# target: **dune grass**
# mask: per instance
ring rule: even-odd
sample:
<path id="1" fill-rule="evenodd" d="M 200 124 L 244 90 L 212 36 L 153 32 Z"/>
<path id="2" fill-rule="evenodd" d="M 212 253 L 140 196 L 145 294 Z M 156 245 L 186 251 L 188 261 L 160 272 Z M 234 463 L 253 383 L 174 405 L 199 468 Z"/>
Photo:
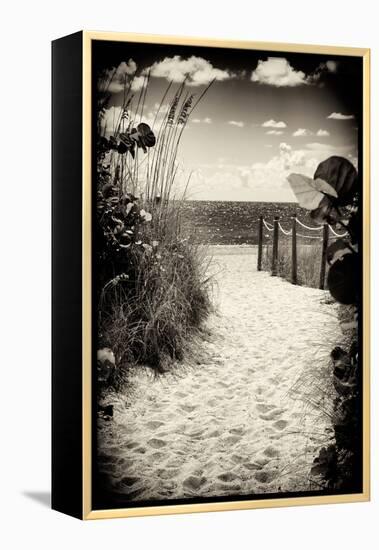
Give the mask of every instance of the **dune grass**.
<path id="1" fill-rule="evenodd" d="M 210 309 L 208 290 L 211 283 L 207 275 L 207 260 L 203 250 L 193 243 L 190 235 L 185 234 L 182 224 L 182 210 L 187 183 L 178 184 L 179 163 L 177 158 L 181 139 L 191 113 L 199 100 L 187 92 L 183 82 L 170 97 L 171 85 L 166 90 L 150 124 L 157 142 L 144 153 L 136 148 L 134 156 L 113 151 L 102 157 L 98 169 L 98 190 L 101 196 L 104 185 L 100 175 L 105 166 L 115 190 L 116 207 L 121 211 L 125 204 L 129 205 L 135 221 L 129 226 L 130 242 L 115 254 L 103 244 L 103 234 L 107 232 L 102 217 L 97 218 L 100 236 L 97 240 L 98 299 L 98 348 L 109 347 L 114 353 L 118 381 L 129 365 L 143 364 L 153 367 L 157 372 L 165 370 L 172 361 L 183 360 Z M 105 108 L 99 109 L 98 134 L 104 137 L 110 134 L 116 138 L 149 117 L 143 113 L 150 80 L 146 77 L 144 86 L 135 102 L 129 88 L 125 87 L 124 102 L 119 118 L 110 130 L 103 122 Z"/>
<path id="2" fill-rule="evenodd" d="M 309 244 L 303 244 L 298 242 L 297 247 L 297 280 L 299 285 L 315 288 L 319 288 L 320 279 L 321 257 L 321 241 L 316 240 Z M 278 276 L 279 276 L 291 282 L 292 256 L 291 241 L 282 239 L 279 245 L 278 258 Z M 262 258 L 262 268 L 267 271 L 271 271 L 272 253 L 272 245 L 268 244 L 264 246 Z"/>

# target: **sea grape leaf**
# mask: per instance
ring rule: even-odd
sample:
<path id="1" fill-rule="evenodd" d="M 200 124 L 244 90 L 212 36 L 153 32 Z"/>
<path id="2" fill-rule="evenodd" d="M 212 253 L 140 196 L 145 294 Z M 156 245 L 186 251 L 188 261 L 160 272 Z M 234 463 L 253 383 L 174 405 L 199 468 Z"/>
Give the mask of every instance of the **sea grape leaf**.
<path id="1" fill-rule="evenodd" d="M 325 195 L 315 188 L 313 184 L 313 179 L 301 174 L 291 173 L 287 178 L 290 184 L 291 188 L 295 195 L 298 201 L 300 206 L 308 210 L 313 210 L 319 207 L 321 202 Z"/>
<path id="2" fill-rule="evenodd" d="M 347 254 L 352 254 L 352 251 L 347 245 L 344 239 L 338 239 L 329 246 L 327 250 L 327 260 L 329 265 L 333 265 L 337 261 L 343 258 Z"/>
<path id="3" fill-rule="evenodd" d="M 315 172 L 314 177 L 316 179 L 320 178 L 325 181 L 337 191 L 339 202 L 341 206 L 351 203 L 358 188 L 358 174 L 352 163 L 347 158 L 336 156 L 332 156 L 319 164 Z"/>
<path id="4" fill-rule="evenodd" d="M 317 178 L 313 180 L 313 184 L 314 188 L 323 193 L 336 198 L 338 197 L 338 195 L 335 189 L 325 181 L 321 178 Z"/>
<path id="5" fill-rule="evenodd" d="M 315 209 L 310 212 L 310 216 L 315 222 L 320 224 L 326 222 L 331 225 L 335 225 L 339 221 L 340 217 L 339 213 L 337 211 L 333 206 L 328 196 L 324 195 L 319 207 Z"/>
<path id="6" fill-rule="evenodd" d="M 343 304 L 353 304 L 357 301 L 359 293 L 359 276 L 360 268 L 358 258 L 356 254 L 344 255 L 340 260 L 332 264 L 329 270 L 327 280 L 328 288 L 332 296 L 339 302 Z"/>
<path id="7" fill-rule="evenodd" d="M 155 145 L 156 141 L 155 135 L 154 134 L 150 127 L 150 126 L 145 123 L 140 123 L 137 127 L 140 137 L 143 141 L 146 146 L 147 147 L 151 147 Z"/>
<path id="8" fill-rule="evenodd" d="M 145 123 L 140 123 L 137 127 L 132 129 L 130 134 L 130 138 L 135 141 L 135 142 L 140 149 L 141 147 L 146 154 L 148 148 L 154 146 L 156 142 L 156 138 L 149 125 Z"/>

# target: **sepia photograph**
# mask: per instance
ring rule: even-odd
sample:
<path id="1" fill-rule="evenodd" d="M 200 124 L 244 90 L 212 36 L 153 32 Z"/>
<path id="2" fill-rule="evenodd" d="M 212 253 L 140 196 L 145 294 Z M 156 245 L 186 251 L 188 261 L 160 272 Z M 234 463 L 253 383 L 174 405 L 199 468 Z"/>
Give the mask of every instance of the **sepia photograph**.
<path id="1" fill-rule="evenodd" d="M 92 308 L 93 312 L 92 503 L 94 510 L 178 504 L 363 493 L 362 269 L 363 61 L 359 56 L 119 41 L 92 40 Z"/>

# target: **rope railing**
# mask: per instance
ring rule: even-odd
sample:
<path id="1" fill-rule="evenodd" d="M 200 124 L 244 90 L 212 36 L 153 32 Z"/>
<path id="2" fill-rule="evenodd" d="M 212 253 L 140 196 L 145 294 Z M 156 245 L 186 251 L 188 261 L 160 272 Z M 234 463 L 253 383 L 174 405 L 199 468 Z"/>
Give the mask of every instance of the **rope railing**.
<path id="1" fill-rule="evenodd" d="M 262 217 L 262 220 L 265 227 L 268 231 L 273 231 L 274 229 L 272 225 L 267 223 Z M 271 225 L 271 228 L 268 226 Z"/>
<path id="2" fill-rule="evenodd" d="M 294 217 L 294 218 L 299 225 L 308 230 L 318 231 L 323 229 L 323 226 L 313 227 L 308 226 L 302 222 L 296 217 Z"/>
<path id="3" fill-rule="evenodd" d="M 298 237 L 311 239 L 321 240 L 323 238 L 320 236 L 306 235 L 296 232 L 296 234 Z M 278 222 L 278 226 L 280 231 L 286 236 L 290 236 L 293 234 L 293 230 L 285 230 L 282 226 L 280 222 Z"/>
<path id="4" fill-rule="evenodd" d="M 305 224 L 295 216 L 290 219 L 295 219 L 298 224 L 302 227 L 308 230 L 317 231 L 322 230 L 324 226 L 312 227 Z M 341 238 L 347 236 L 348 232 L 341 234 L 337 233 L 332 226 L 328 224 L 329 229 L 333 235 L 337 238 Z M 279 229 L 284 235 L 288 236 L 292 236 L 292 229 L 288 230 L 284 229 L 279 220 L 278 225 Z M 263 218 L 263 223 L 268 231 L 273 231 L 273 225 L 268 222 Z M 319 239 L 323 237 L 314 237 L 310 235 L 306 235 L 298 233 L 297 232 L 297 236 L 304 238 Z"/>
<path id="5" fill-rule="evenodd" d="M 292 258 L 291 275 L 291 282 L 297 285 L 297 238 L 316 240 L 321 242 L 321 253 L 320 276 L 319 288 L 324 289 L 325 283 L 327 251 L 329 240 L 345 237 L 348 233 L 338 234 L 330 224 L 326 223 L 320 226 L 315 227 L 309 226 L 298 219 L 296 215 L 291 216 L 292 228 L 287 230 L 279 220 L 279 217 L 275 217 L 273 224 L 265 220 L 263 216 L 259 217 L 258 246 L 258 259 L 257 268 L 259 272 L 262 268 L 263 237 L 264 239 L 263 228 L 272 233 L 272 255 L 271 274 L 276 277 L 278 269 L 278 259 L 279 235 L 282 234 L 286 237 L 291 237 L 292 245 L 291 260 Z M 297 225 L 309 231 L 322 231 L 321 235 L 309 235 L 297 232 Z"/>
<path id="6" fill-rule="evenodd" d="M 349 234 L 348 233 L 347 230 L 346 232 L 342 234 L 338 234 L 338 233 L 334 231 L 333 227 L 330 225 L 329 224 L 329 228 L 333 235 L 338 238 L 341 238 Z"/>
<path id="7" fill-rule="evenodd" d="M 284 229 L 281 224 L 282 223 L 278 222 L 278 226 L 280 230 L 284 235 L 288 236 L 292 235 L 292 230 L 288 231 L 284 230 Z"/>

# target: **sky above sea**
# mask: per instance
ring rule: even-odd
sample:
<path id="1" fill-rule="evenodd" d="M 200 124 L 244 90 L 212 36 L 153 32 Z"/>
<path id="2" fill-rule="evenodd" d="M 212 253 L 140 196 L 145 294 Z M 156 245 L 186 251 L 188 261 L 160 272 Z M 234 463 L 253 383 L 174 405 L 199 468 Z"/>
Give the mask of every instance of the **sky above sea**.
<path id="1" fill-rule="evenodd" d="M 143 87 L 147 70 L 150 74 L 142 121 L 152 124 L 168 84 L 173 83 L 163 103 L 169 103 L 178 87 L 185 78 L 187 90 L 197 98 L 213 82 L 193 113 L 185 129 L 178 156 L 179 166 L 177 181 L 178 189 L 182 189 L 190 177 L 186 196 L 191 200 L 292 202 L 296 200 L 286 179 L 289 173 L 294 172 L 313 176 L 318 163 L 333 155 L 345 156 L 357 167 L 359 138 L 361 131 L 361 110 L 362 66 L 359 58 L 337 56 L 182 46 L 102 42 L 94 45 L 95 73 L 107 71 L 114 76 L 109 89 L 111 96 L 105 115 L 108 132 L 118 119 L 123 102 L 125 80 L 129 79 L 137 97 Z"/>

